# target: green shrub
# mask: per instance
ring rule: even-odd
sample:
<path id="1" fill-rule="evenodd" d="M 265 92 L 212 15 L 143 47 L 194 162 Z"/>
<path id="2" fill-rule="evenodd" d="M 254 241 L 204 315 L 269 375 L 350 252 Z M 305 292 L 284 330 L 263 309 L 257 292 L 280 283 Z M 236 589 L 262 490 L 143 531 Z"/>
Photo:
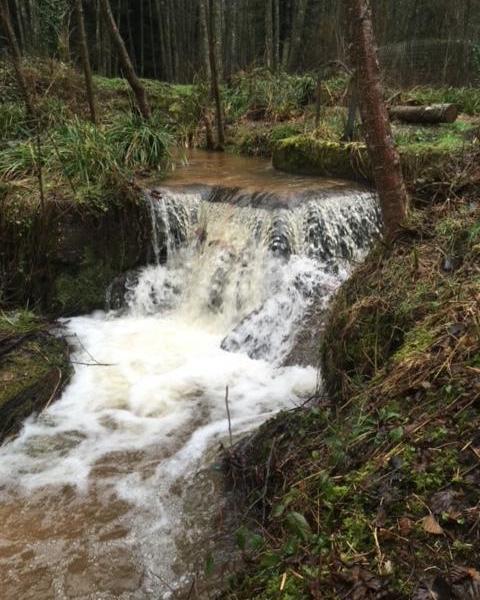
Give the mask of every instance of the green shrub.
<path id="1" fill-rule="evenodd" d="M 430 87 L 417 87 L 409 91 L 402 93 L 397 101 L 401 102 L 412 101 L 418 104 L 447 103 L 452 103 L 458 106 L 460 112 L 472 115 L 480 114 L 480 89 L 473 87 L 440 87 L 436 88 Z"/>
<path id="2" fill-rule="evenodd" d="M 273 73 L 265 69 L 255 69 L 247 73 L 241 73 L 234 78 L 231 87 L 224 90 L 224 94 L 227 114 L 235 118 L 245 114 L 252 110 L 263 109 L 267 118 L 280 119 L 287 118 L 298 112 L 313 99 L 316 82 L 311 75 L 290 75 L 284 72 Z"/>
<path id="3" fill-rule="evenodd" d="M 0 180 L 10 180 L 28 176 L 35 173 L 37 166 L 37 151 L 35 143 L 33 139 L 25 141 L 12 142 L 5 148 L 0 151 Z"/>
<path id="4" fill-rule="evenodd" d="M 146 167 L 160 170 L 166 168 L 169 164 L 171 159 L 170 148 L 172 137 L 168 130 L 155 118 L 147 122 L 135 115 L 126 114 L 114 122 L 106 131 L 106 139 L 116 156 L 118 161 L 130 168 Z"/>
<path id="5" fill-rule="evenodd" d="M 114 147 L 102 128 L 94 126 L 91 122 L 82 121 L 77 118 L 55 132 L 52 136 L 49 148 L 51 159 L 61 171 L 70 179 L 86 185 L 95 184 L 119 170 L 116 153 Z"/>
<path id="6" fill-rule="evenodd" d="M 10 139 L 20 138 L 25 136 L 27 129 L 26 115 L 22 104 L 15 102 L 7 102 L 0 104 L 0 143 Z"/>

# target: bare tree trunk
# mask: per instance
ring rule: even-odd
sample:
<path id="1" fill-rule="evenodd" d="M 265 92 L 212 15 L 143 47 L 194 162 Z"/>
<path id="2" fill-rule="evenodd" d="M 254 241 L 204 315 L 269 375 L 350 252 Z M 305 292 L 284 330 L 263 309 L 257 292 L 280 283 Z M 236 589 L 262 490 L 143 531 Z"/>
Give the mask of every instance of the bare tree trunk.
<path id="1" fill-rule="evenodd" d="M 202 54 L 204 65 L 205 74 L 208 80 L 211 81 L 211 71 L 209 53 L 209 45 L 208 22 L 208 12 L 206 4 L 203 0 L 201 0 L 199 8 L 200 12 L 201 41 L 202 49 Z"/>
<path id="2" fill-rule="evenodd" d="M 20 45 L 24 53 L 26 48 L 25 37 L 24 29 L 22 19 L 22 14 L 18 0 L 15 0 L 15 11 L 17 16 L 17 20 L 18 30 L 20 41 Z"/>
<path id="3" fill-rule="evenodd" d="M 88 48 L 85 26 L 83 6 L 82 0 L 75 0 L 75 9 L 77 22 L 81 59 L 84 72 L 86 88 L 87 98 L 89 106 L 91 120 L 93 124 L 97 124 L 97 119 L 91 67 Z"/>
<path id="4" fill-rule="evenodd" d="M 265 5 L 265 55 L 266 65 L 268 69 L 272 69 L 274 65 L 274 43 L 273 36 L 274 38 L 273 27 L 273 9 L 272 0 L 266 0 Z"/>
<path id="5" fill-rule="evenodd" d="M 217 138 L 217 149 L 224 150 L 225 139 L 223 113 L 223 109 L 220 91 L 219 77 L 217 61 L 216 42 L 215 37 L 217 32 L 216 21 L 216 13 L 214 5 L 217 0 L 202 0 L 209 3 L 206 7 L 208 18 L 209 57 L 211 74 L 211 82 L 212 92 L 215 104 L 216 112 Z"/>
<path id="6" fill-rule="evenodd" d="M 141 76 L 144 77 L 145 75 L 145 35 L 144 12 L 144 0 L 140 0 L 140 68 L 139 68 Z"/>
<path id="7" fill-rule="evenodd" d="M 111 8 L 109 0 L 101 0 L 101 2 L 107 24 L 110 30 L 111 36 L 116 46 L 121 66 L 135 96 L 139 110 L 143 118 L 147 120 L 151 117 L 151 111 L 148 102 L 145 89 L 137 75 L 131 61 L 123 39 L 119 31 L 114 17 Z"/>
<path id="8" fill-rule="evenodd" d="M 308 0 L 298 0 L 298 5 L 294 15 L 294 16 L 288 61 L 288 67 L 292 70 L 297 67 L 298 56 L 302 43 L 302 36 L 304 28 L 305 19 Z"/>
<path id="9" fill-rule="evenodd" d="M 274 66 L 276 71 L 278 71 L 281 65 L 280 60 L 280 7 L 279 0 L 274 0 Z"/>
<path id="10" fill-rule="evenodd" d="M 157 59 L 155 39 L 154 32 L 154 20 L 153 13 L 152 0 L 149 0 L 148 6 L 150 26 L 149 29 L 152 60 L 154 78 L 157 79 L 158 77 Z"/>
<path id="11" fill-rule="evenodd" d="M 223 34 L 222 36 L 223 30 L 222 24 L 223 18 L 222 4 L 221 0 L 210 0 L 211 19 L 213 30 L 213 34 L 216 68 L 219 82 L 223 81 Z"/>
<path id="12" fill-rule="evenodd" d="M 370 9 L 367 0 L 347 0 L 351 33 L 351 58 L 357 69 L 360 107 L 369 155 L 373 168 L 375 181 L 379 196 L 386 236 L 390 240 L 394 239 L 407 215 L 408 199 L 402 173 L 399 155 L 395 146 L 387 109 L 384 100 Z"/>
<path id="13" fill-rule="evenodd" d="M 20 91 L 23 96 L 28 116 L 34 121 L 36 114 L 34 103 L 28 87 L 26 79 L 22 68 L 21 59 L 21 55 L 18 43 L 11 21 L 7 4 L 7 0 L 0 0 L 0 20 L 6 36 L 11 55 L 12 61 L 16 76 L 17 81 Z"/>
<path id="14" fill-rule="evenodd" d="M 348 89 L 349 94 L 348 113 L 347 120 L 345 124 L 344 131 L 341 139 L 344 142 L 349 142 L 353 140 L 355 131 L 355 127 L 359 105 L 358 83 L 356 73 L 351 78 Z"/>

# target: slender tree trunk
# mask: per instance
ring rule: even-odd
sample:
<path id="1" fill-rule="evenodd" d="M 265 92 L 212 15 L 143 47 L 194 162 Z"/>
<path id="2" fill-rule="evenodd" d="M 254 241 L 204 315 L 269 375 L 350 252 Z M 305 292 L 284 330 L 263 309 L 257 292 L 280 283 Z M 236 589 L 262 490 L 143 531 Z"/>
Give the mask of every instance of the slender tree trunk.
<path id="1" fill-rule="evenodd" d="M 288 66 L 290 70 L 296 69 L 297 65 L 299 52 L 302 44 L 302 36 L 304 28 L 305 19 L 308 0 L 297 0 L 297 8 L 294 15 L 288 61 Z"/>
<path id="2" fill-rule="evenodd" d="M 213 36 L 215 56 L 215 60 L 218 77 L 219 82 L 223 81 L 223 34 L 223 28 L 222 24 L 223 18 L 222 4 L 221 0 L 210 0 L 211 21 L 213 30 L 212 36 Z"/>
<path id="3" fill-rule="evenodd" d="M 403 178 L 399 155 L 395 146 L 387 109 L 384 100 L 370 9 L 367 0 L 347 0 L 349 11 L 349 21 L 351 29 L 351 58 L 357 69 L 360 106 L 368 150 L 373 168 L 375 181 L 379 196 L 386 236 L 390 240 L 395 238 L 407 214 L 408 198 Z"/>
<path id="4" fill-rule="evenodd" d="M 20 45 L 24 53 L 26 47 L 24 30 L 22 18 L 22 15 L 20 7 L 18 0 L 15 0 L 15 10 L 17 18 L 16 20 L 17 22 L 19 37 L 20 41 Z"/>
<path id="5" fill-rule="evenodd" d="M 274 66 L 274 43 L 273 36 L 274 38 L 273 25 L 273 7 L 272 0 L 266 0 L 265 5 L 265 59 L 266 65 L 268 69 L 272 69 Z"/>
<path id="6" fill-rule="evenodd" d="M 274 67 L 277 72 L 281 67 L 280 59 L 280 3 L 279 5 L 280 0 L 273 0 L 274 4 Z"/>
<path id="7" fill-rule="evenodd" d="M 206 4 L 204 0 L 201 0 L 199 5 L 200 15 L 200 27 L 201 31 L 200 33 L 202 57 L 203 57 L 205 75 L 210 82 L 211 80 L 211 72 L 209 52 L 209 45 L 208 22 L 208 12 Z"/>
<path id="8" fill-rule="evenodd" d="M 84 72 L 87 98 L 90 111 L 90 116 L 92 123 L 97 124 L 97 119 L 95 101 L 93 86 L 92 74 L 85 27 L 83 4 L 82 0 L 75 0 L 75 10 L 77 22 L 81 59 Z"/>
<path id="9" fill-rule="evenodd" d="M 125 10 L 126 14 L 127 30 L 129 50 L 129 57 L 134 69 L 138 68 L 137 56 L 136 56 L 134 36 L 133 35 L 131 19 L 130 6 L 129 0 L 125 0 Z"/>
<path id="10" fill-rule="evenodd" d="M 139 68 L 141 76 L 144 77 L 145 75 L 145 35 L 144 12 L 144 0 L 140 0 L 140 10 L 139 8 L 140 16 L 140 68 Z"/>
<path id="11" fill-rule="evenodd" d="M 131 61 L 123 39 L 120 34 L 112 12 L 109 0 L 101 0 L 105 18 L 111 34 L 112 39 L 117 49 L 119 58 L 124 74 L 130 85 L 135 96 L 139 110 L 143 118 L 147 120 L 151 117 L 151 113 L 147 98 L 146 92 L 144 87 L 137 75 Z"/>
<path id="12" fill-rule="evenodd" d="M 358 83 L 356 73 L 351 78 L 348 89 L 349 94 L 348 113 L 347 119 L 342 137 L 342 142 L 349 142 L 353 140 L 355 131 L 355 127 L 359 105 Z"/>
<path id="13" fill-rule="evenodd" d="M 149 19 L 150 23 L 149 30 L 150 36 L 151 52 L 153 71 L 154 78 L 157 79 L 158 77 L 157 59 L 155 39 L 154 32 L 154 20 L 153 13 L 152 0 L 149 0 L 148 6 L 149 14 Z"/>
<path id="14" fill-rule="evenodd" d="M 223 109 L 220 91 L 219 76 L 217 62 L 217 57 L 215 41 L 215 37 L 217 30 L 215 19 L 216 13 L 214 6 L 215 0 L 202 0 L 207 3 L 206 7 L 208 19 L 209 56 L 211 75 L 211 84 L 212 92 L 215 104 L 216 114 L 217 136 L 217 147 L 220 151 L 224 149 L 225 139 L 223 113 Z"/>
<path id="15" fill-rule="evenodd" d="M 31 95 L 28 86 L 22 67 L 21 55 L 18 43 L 12 24 L 7 4 L 7 0 L 0 0 L 0 20 L 6 36 L 18 85 L 21 93 L 23 96 L 28 116 L 34 121 L 36 114 L 34 103 Z"/>

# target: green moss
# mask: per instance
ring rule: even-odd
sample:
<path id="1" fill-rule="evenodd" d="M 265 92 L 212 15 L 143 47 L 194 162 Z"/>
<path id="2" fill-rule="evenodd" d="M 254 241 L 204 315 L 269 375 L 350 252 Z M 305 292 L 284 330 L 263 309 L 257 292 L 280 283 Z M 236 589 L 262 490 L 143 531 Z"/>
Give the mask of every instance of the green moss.
<path id="1" fill-rule="evenodd" d="M 104 263 L 100 260 L 93 259 L 93 264 L 84 263 L 75 274 L 62 273 L 56 278 L 50 308 L 53 312 L 57 312 L 64 315 L 88 313 L 95 308 L 103 308 L 105 304 L 106 290 L 117 274 L 110 265 Z"/>
<path id="2" fill-rule="evenodd" d="M 68 359 L 68 351 L 64 340 L 50 334 L 48 324 L 36 315 L 28 311 L 6 312 L 0 314 L 0 340 L 2 344 L 2 356 L 0 362 L 0 441 L 6 435 L 15 432 L 25 418 L 35 411 L 41 410 L 47 402 L 54 400 L 70 377 L 71 368 Z"/>
<path id="3" fill-rule="evenodd" d="M 365 144 L 355 142 L 343 144 L 338 142 L 318 140 L 311 136 L 297 136 L 280 141 L 275 146 L 273 156 L 273 164 L 277 169 L 292 173 L 336 177 L 358 180 L 370 180 L 371 174 Z"/>
<path id="4" fill-rule="evenodd" d="M 415 359 L 415 357 L 422 356 L 433 344 L 436 338 L 436 332 L 423 326 L 421 326 L 408 331 L 404 338 L 401 348 L 393 355 L 392 362 L 402 362 L 400 361 Z"/>
<path id="5" fill-rule="evenodd" d="M 311 175 L 340 177 L 354 180 L 373 181 L 372 174 L 367 151 L 365 145 L 359 142 L 343 143 L 317 139 L 310 135 L 306 135 L 285 139 L 275 145 L 273 156 L 273 163 L 276 168 L 287 172 Z M 460 161 L 468 144 L 463 137 L 450 133 L 428 141 L 413 141 L 408 137 L 403 137 L 399 149 L 404 174 L 409 184 L 420 180 L 424 182 L 443 181 L 444 175 L 455 157 Z"/>

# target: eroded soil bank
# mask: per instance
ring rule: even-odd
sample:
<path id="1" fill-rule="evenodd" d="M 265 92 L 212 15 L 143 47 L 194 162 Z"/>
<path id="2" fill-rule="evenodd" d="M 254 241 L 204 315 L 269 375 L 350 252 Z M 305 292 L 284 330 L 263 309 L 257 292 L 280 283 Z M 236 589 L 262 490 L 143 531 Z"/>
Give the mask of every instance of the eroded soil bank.
<path id="1" fill-rule="evenodd" d="M 246 559 L 244 571 L 233 581 L 229 599 L 368 598 L 477 598 L 480 590 L 480 493 L 480 340 L 478 316 L 480 312 L 480 207 L 475 186 L 462 197 L 444 198 L 442 202 L 415 210 L 404 233 L 393 249 L 380 244 L 340 291 L 331 308 L 321 349 L 321 361 L 326 389 L 313 408 L 305 407 L 279 415 L 227 455 L 227 467 L 234 487 L 250 509 L 250 521 L 240 540 Z"/>

